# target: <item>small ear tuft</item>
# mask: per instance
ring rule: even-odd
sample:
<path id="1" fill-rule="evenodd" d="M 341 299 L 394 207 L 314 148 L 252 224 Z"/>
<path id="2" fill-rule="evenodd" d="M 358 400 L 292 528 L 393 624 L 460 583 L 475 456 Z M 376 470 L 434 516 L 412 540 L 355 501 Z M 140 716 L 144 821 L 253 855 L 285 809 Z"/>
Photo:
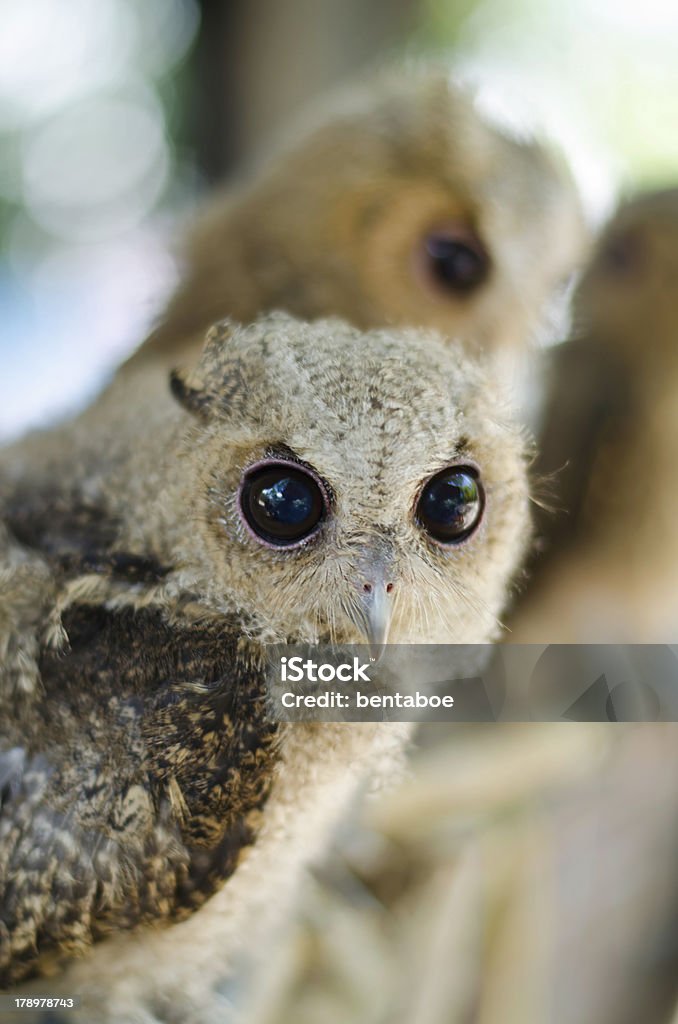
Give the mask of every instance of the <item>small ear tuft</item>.
<path id="1" fill-rule="evenodd" d="M 170 389 L 174 397 L 185 410 L 201 419 L 207 419 L 214 397 L 204 390 L 192 386 L 188 383 L 186 371 L 175 369 L 170 372 Z"/>
<path id="2" fill-rule="evenodd" d="M 221 353 L 228 348 L 238 325 L 230 319 L 226 318 L 214 324 L 207 330 L 204 341 L 203 348 L 203 357 Z"/>

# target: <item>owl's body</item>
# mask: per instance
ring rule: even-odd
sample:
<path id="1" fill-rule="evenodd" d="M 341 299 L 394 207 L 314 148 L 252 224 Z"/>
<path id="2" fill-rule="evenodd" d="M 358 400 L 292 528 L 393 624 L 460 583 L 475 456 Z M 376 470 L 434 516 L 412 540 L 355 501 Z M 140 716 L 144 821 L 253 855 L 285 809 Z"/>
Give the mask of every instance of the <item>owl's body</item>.
<path id="1" fill-rule="evenodd" d="M 345 95 L 339 95 L 246 182 L 211 200 L 189 235 L 180 284 L 155 330 L 126 366 L 128 372 L 154 356 L 171 365 L 198 354 L 206 327 L 227 315 L 245 323 L 263 311 L 283 309 L 306 320 L 335 314 L 362 328 L 395 324 L 434 328 L 489 352 L 523 351 L 546 317 L 550 299 L 583 258 L 587 236 L 578 193 L 564 162 L 536 141 L 516 137 L 483 117 L 471 93 L 453 84 L 447 72 L 403 68 L 382 73 Z"/>
<path id="2" fill-rule="evenodd" d="M 263 661 L 266 642 L 385 639 L 397 642 L 485 642 L 494 636 L 508 583 L 528 539 L 527 496 L 522 438 L 509 423 L 488 372 L 433 336 L 378 330 L 365 335 L 335 320 L 306 325 L 278 314 L 245 329 L 226 324 L 213 332 L 194 376 L 174 378 L 174 403 L 149 402 L 142 371 L 129 379 L 128 407 L 108 445 L 97 407 L 52 434 L 35 436 L 4 452 L 0 461 L 0 502 L 5 526 L 0 613 L 3 805 L 0 817 L 0 963 L 4 985 L 44 972 L 59 975 L 51 984 L 86 996 L 91 1019 L 132 1020 L 142 1004 L 164 1019 L 190 1020 L 191 1004 L 209 1000 L 212 984 L 291 893 L 300 870 L 362 782 L 388 778 L 407 735 L 407 725 L 274 725 L 267 707 Z M 297 519 L 279 525 L 276 503 L 291 479 L 310 509 L 309 530 L 297 538 Z M 440 488 L 460 502 L 464 522 L 434 538 Z M 257 481 L 274 470 L 285 477 L 267 488 Z M 33 586 L 42 603 L 19 600 Z"/>
<path id="3" fill-rule="evenodd" d="M 553 399 L 540 444 L 538 471 L 553 479 L 553 503 L 560 513 L 541 517 L 547 548 L 534 566 L 533 581 L 512 623 L 512 639 L 536 642 L 674 642 L 678 625 L 675 591 L 675 566 L 678 562 L 678 531 L 675 524 L 675 467 L 678 456 L 678 355 L 678 192 L 673 190 L 642 195 L 623 204 L 604 232 L 578 291 L 574 309 L 581 336 L 554 351 Z"/>

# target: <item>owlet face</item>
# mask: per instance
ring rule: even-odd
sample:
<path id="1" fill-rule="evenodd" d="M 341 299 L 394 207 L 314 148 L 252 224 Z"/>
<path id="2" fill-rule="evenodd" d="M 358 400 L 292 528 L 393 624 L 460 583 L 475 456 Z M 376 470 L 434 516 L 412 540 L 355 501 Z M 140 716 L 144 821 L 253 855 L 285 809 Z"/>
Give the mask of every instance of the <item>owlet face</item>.
<path id="1" fill-rule="evenodd" d="M 312 246 L 319 294 L 325 288 L 330 302 L 316 308 L 311 315 L 324 315 L 329 311 L 346 317 L 363 327 L 390 324 L 434 327 L 451 337 L 460 333 L 486 352 L 526 346 L 549 297 L 564 284 L 584 252 L 586 235 L 578 196 L 565 168 L 537 143 L 515 139 L 482 119 L 471 98 L 440 73 L 387 81 L 375 88 L 370 102 L 317 132 L 290 162 L 287 209 L 301 215 L 301 202 L 307 203 L 306 220 L 315 223 L 321 244 Z M 303 280 L 313 281 L 313 264 L 305 269 Z M 300 192 L 299 206 L 295 207 L 295 181 Z M 296 237 L 289 222 L 289 238 Z"/>
<path id="2" fill-rule="evenodd" d="M 310 325 L 277 313 L 245 328 L 224 324 L 212 330 L 199 368 L 189 381 L 175 376 L 174 392 L 197 419 L 185 439 L 184 520 L 197 526 L 182 542 L 181 560 L 217 609 L 241 613 L 247 629 L 267 640 L 367 642 L 484 642 L 494 635 L 509 580 L 528 540 L 527 485 L 521 437 L 505 420 L 497 394 L 478 366 L 434 337 L 411 331 L 374 331 L 364 334 L 336 320 L 320 321 Z"/>
<path id="3" fill-rule="evenodd" d="M 678 322 L 678 188 L 642 194 L 622 205 L 601 235 L 589 266 L 577 292 L 575 309 L 580 327 L 636 362 L 647 362 L 654 356 L 668 368 L 675 363 L 675 341 Z"/>
<path id="4" fill-rule="evenodd" d="M 380 76 L 327 112 L 323 121 L 294 141 L 246 188 L 209 208 L 193 236 L 184 279 L 148 349 L 176 348 L 226 315 L 247 323 L 262 312 L 283 309 L 306 320 L 336 314 L 363 329 L 389 325 L 435 328 L 451 338 L 461 334 L 474 348 L 489 352 L 524 349 L 545 317 L 546 307 L 584 256 L 587 234 L 577 191 L 566 168 L 538 143 L 513 137 L 483 119 L 470 96 L 452 85 L 444 73 L 406 73 Z"/>

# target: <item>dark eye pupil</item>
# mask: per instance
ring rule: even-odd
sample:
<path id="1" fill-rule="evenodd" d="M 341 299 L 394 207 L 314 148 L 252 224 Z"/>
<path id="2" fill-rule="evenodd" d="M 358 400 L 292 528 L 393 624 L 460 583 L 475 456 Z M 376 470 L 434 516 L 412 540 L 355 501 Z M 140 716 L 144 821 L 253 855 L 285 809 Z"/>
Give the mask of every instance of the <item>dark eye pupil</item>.
<path id="1" fill-rule="evenodd" d="M 488 261 L 482 250 L 465 241 L 442 235 L 431 235 L 426 242 L 426 249 L 430 262 L 432 272 L 437 283 L 452 291 L 463 293 L 471 291 L 481 284 L 486 278 L 488 269 Z"/>
<path id="2" fill-rule="evenodd" d="M 433 477 L 424 488 L 417 506 L 417 516 L 421 524 L 432 537 L 444 543 L 458 542 L 468 536 L 479 523 L 483 508 L 483 497 L 476 471 L 469 467 L 457 467 L 453 469 L 445 470 Z"/>
<path id="3" fill-rule="evenodd" d="M 265 541 L 281 546 L 292 544 L 304 538 L 314 531 L 324 514 L 324 499 L 318 483 L 310 474 L 303 470 L 283 463 L 254 470 L 244 480 L 241 497 L 241 506 L 244 517 L 253 531 Z"/>

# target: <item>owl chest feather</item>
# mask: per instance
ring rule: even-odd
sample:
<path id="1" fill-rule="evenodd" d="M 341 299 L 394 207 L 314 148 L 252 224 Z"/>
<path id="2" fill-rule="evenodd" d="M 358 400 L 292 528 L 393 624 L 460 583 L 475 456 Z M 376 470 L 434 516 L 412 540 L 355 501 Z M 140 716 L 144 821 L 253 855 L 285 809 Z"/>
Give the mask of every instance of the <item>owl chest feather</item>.
<path id="1" fill-rule="evenodd" d="M 0 817 L 0 912 L 0 982 L 7 984 L 48 967 L 63 956 L 79 952 L 114 931 L 182 919 L 206 901 L 234 871 L 244 850 L 254 842 L 277 760 L 276 728 L 267 718 L 263 676 L 255 646 L 240 636 L 235 622 L 169 625 L 160 610 L 75 605 L 63 616 L 70 647 L 66 652 L 43 651 L 40 666 L 45 695 L 24 716 L 18 708 L 3 728 L 4 759 L 14 758 L 4 789 L 4 804 Z"/>

